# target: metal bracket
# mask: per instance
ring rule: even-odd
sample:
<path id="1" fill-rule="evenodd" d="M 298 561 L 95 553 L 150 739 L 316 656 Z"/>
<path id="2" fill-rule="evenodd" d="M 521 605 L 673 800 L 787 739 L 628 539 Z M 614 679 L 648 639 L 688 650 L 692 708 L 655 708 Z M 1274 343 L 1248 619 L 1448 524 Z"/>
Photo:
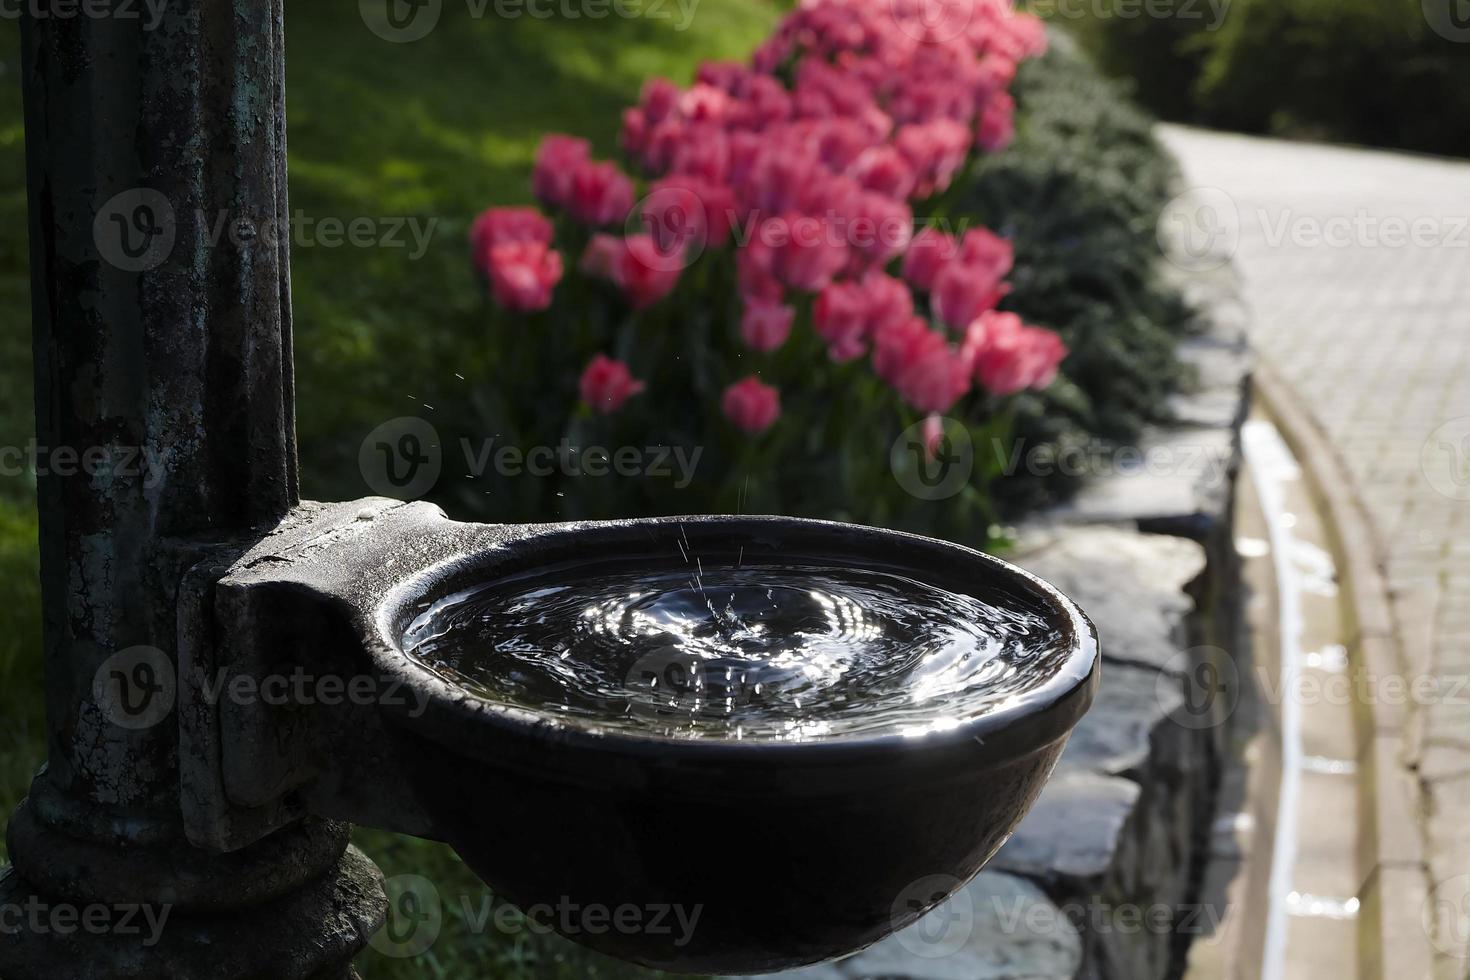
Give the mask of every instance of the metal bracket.
<path id="1" fill-rule="evenodd" d="M 194 845 L 219 852 L 240 849 L 311 814 L 427 837 L 435 837 L 430 820 L 418 810 L 377 709 L 389 697 L 413 698 L 414 692 L 390 689 L 376 676 L 364 651 L 367 603 L 353 604 L 354 577 L 385 581 L 420 570 L 425 551 L 405 544 L 405 536 L 453 526 L 433 506 L 375 498 L 336 504 L 303 503 L 253 545 L 201 561 L 187 575 L 179 596 L 179 703 L 181 799 L 186 834 Z"/>

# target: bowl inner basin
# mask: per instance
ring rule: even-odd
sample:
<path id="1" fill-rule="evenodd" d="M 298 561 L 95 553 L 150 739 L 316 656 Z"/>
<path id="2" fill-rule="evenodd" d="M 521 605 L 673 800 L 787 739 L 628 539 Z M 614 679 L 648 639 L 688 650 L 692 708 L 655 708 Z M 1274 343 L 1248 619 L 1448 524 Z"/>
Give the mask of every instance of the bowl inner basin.
<path id="1" fill-rule="evenodd" d="M 857 561 L 840 553 L 808 554 L 689 543 L 682 537 L 673 548 L 609 559 L 541 562 L 459 587 L 421 605 L 404 626 L 400 647 L 411 660 L 485 701 L 516 708 L 556 724 L 626 736 L 704 740 L 807 742 L 946 731 L 1016 702 L 1065 669 L 1076 638 L 1056 625 L 1057 612 L 1026 589 L 1000 586 L 991 568 L 919 569 L 899 562 Z M 1003 567 L 957 547 L 958 556 Z"/>

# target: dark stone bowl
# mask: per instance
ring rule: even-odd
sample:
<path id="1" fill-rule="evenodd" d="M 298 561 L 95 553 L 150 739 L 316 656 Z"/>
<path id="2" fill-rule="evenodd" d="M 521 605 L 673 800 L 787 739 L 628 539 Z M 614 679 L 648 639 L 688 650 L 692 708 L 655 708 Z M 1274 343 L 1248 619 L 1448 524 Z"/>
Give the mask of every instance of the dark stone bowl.
<path id="1" fill-rule="evenodd" d="M 644 965 L 683 972 L 752 973 L 797 967 L 854 952 L 913 922 L 983 868 L 1033 803 L 1096 689 L 1100 658 L 1093 626 L 1070 601 L 1040 580 L 992 557 L 948 543 L 862 527 L 780 518 L 692 518 L 565 526 L 545 529 L 434 567 L 395 589 L 379 609 L 377 669 L 415 690 L 415 709 L 389 713 L 389 728 L 419 804 L 477 875 L 534 919 L 593 949 Z M 694 740 L 610 732 L 476 698 L 401 653 L 402 632 L 426 601 L 514 573 L 573 560 L 664 558 L 681 542 L 702 556 L 743 550 L 744 560 L 804 558 L 894 571 L 954 591 L 1021 604 L 1045 617 L 1069 651 L 1056 672 L 995 710 L 923 736 L 840 737 L 801 742 Z"/>

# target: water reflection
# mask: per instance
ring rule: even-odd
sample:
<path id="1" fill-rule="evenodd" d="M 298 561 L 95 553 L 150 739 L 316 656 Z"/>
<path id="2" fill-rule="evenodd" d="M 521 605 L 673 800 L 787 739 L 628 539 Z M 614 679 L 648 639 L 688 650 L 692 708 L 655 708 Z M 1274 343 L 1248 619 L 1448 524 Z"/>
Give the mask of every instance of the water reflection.
<path id="1" fill-rule="evenodd" d="M 662 568 L 626 564 L 519 577 L 458 593 L 427 608 L 407 629 L 404 646 L 411 656 L 482 698 L 608 730 L 671 737 L 802 741 L 876 734 L 920 735 L 946 729 L 1017 696 L 1051 674 L 1067 654 L 1035 612 L 946 591 L 888 572 L 805 564 L 713 564 L 688 554 L 680 565 Z"/>

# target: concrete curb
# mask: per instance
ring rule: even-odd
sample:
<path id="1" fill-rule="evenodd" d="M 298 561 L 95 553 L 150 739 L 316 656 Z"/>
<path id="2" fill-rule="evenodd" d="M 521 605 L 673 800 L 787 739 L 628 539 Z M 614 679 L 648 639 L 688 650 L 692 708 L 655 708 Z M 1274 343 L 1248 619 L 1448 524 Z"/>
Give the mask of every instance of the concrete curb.
<path id="1" fill-rule="evenodd" d="M 1408 723 L 1404 706 L 1360 702 L 1355 709 L 1361 822 L 1358 843 L 1360 915 L 1360 980 L 1379 980 L 1389 974 L 1407 978 L 1432 977 L 1434 950 L 1423 919 L 1431 878 L 1425 852 L 1423 793 L 1416 774 L 1404 761 Z M 1350 633 L 1351 670 L 1378 677 L 1406 676 L 1409 669 L 1394 616 L 1381 556 L 1385 553 L 1377 530 L 1368 519 L 1345 464 L 1308 411 L 1267 361 L 1258 360 L 1255 389 L 1302 467 L 1310 493 L 1324 518 L 1340 572 L 1345 615 Z"/>

